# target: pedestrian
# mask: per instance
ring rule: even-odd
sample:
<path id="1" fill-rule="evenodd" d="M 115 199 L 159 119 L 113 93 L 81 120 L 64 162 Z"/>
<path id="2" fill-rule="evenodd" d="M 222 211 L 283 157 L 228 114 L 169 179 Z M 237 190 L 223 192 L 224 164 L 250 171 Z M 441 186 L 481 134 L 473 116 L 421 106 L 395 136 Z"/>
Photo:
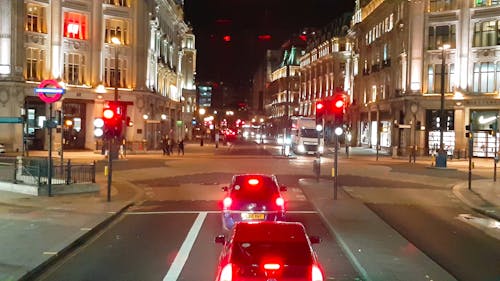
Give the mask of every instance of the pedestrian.
<path id="1" fill-rule="evenodd" d="M 124 150 L 125 152 L 124 144 L 121 144 L 119 148 L 119 155 L 121 159 L 125 159 L 125 154 Z"/>
<path id="2" fill-rule="evenodd" d="M 179 156 L 182 152 L 182 155 L 184 155 L 184 144 L 182 138 L 180 141 L 179 139 L 178 146 L 178 154 Z"/>
<path id="3" fill-rule="evenodd" d="M 172 152 L 173 155 L 173 148 L 174 144 L 172 138 L 168 137 L 167 142 L 167 153 L 169 156 Z"/>
<path id="4" fill-rule="evenodd" d="M 162 138 L 162 145 L 163 155 L 169 154 L 168 151 L 168 137 L 166 136 Z"/>

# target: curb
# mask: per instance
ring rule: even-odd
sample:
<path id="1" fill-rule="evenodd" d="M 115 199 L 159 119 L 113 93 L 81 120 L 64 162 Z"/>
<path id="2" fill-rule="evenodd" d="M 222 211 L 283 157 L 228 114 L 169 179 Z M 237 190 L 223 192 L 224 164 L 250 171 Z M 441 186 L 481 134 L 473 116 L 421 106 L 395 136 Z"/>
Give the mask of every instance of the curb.
<path id="1" fill-rule="evenodd" d="M 453 194 L 461 201 L 475 211 L 487 217 L 500 221 L 500 215 L 493 211 L 490 211 L 487 209 L 479 207 L 475 204 L 462 195 L 461 190 L 466 188 L 460 186 L 464 186 L 469 183 L 467 182 L 463 182 L 453 186 L 452 189 Z M 483 198 L 480 194 L 474 194 L 477 196 L 483 201 L 493 206 L 495 206 Z"/>
<path id="2" fill-rule="evenodd" d="M 52 265 L 61 260 L 74 250 L 74 249 L 88 241 L 92 237 L 97 233 L 109 225 L 124 212 L 129 208 L 135 204 L 134 202 L 129 202 L 119 210 L 98 224 L 90 230 L 85 233 L 74 241 L 62 249 L 55 255 L 52 256 L 42 263 L 26 273 L 17 280 L 22 281 L 34 280 L 34 278 L 39 276 L 43 272 Z"/>

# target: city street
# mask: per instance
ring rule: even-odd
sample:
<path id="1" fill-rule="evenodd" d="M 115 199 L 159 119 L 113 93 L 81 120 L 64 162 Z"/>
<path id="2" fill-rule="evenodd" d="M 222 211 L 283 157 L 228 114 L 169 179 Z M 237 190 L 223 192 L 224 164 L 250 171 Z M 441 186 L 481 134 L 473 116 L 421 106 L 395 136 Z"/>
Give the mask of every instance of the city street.
<path id="1" fill-rule="evenodd" d="M 284 157 L 280 155 L 280 148 L 271 144 L 261 145 L 248 142 L 236 142 L 226 147 L 214 148 L 212 143 L 201 147 L 194 144 L 188 145 L 185 156 L 164 156 L 158 153 L 132 155 L 114 162 L 114 184 L 130 184 L 139 194 L 134 205 L 128 208 L 110 224 L 43 270 L 33 279 L 40 280 L 214 280 L 220 245 L 214 243 L 214 236 L 223 233 L 219 210 L 223 194 L 221 187 L 228 184 L 233 174 L 251 172 L 276 174 L 280 183 L 289 187 L 285 193 L 289 220 L 302 222 L 310 235 L 319 235 L 323 242 L 314 246 L 324 267 L 327 280 L 382 280 L 380 276 L 397 276 L 417 265 L 424 275 L 428 273 L 429 280 L 496 280 L 500 274 L 498 266 L 500 229 L 491 226 L 491 219 L 473 210 L 456 197 L 452 191 L 454 185 L 467 179 L 467 174 L 461 169 L 437 170 L 421 162 L 416 164 L 383 156 L 377 161 L 373 155 L 353 154 L 349 159 L 343 154 L 339 155 L 339 182 L 338 199 L 333 201 L 333 182 L 331 178 L 332 154 L 322 157 L 321 179 L 317 182 L 312 172 L 312 161 L 316 158 L 309 156 Z M 363 224 L 339 218 L 347 211 L 358 212 L 357 201 L 369 208 L 359 215 L 361 220 L 368 216 L 369 221 Z M 492 172 L 484 169 L 474 171 L 474 179 L 487 178 Z M 320 207 L 322 199 L 339 217 L 331 218 L 326 208 Z M 393 247 L 397 240 L 394 253 L 372 252 Z M 106 161 L 102 160 L 97 162 L 100 174 Z M 422 280 L 417 275 L 407 280 Z M 407 259 L 415 265 L 405 264 Z"/>

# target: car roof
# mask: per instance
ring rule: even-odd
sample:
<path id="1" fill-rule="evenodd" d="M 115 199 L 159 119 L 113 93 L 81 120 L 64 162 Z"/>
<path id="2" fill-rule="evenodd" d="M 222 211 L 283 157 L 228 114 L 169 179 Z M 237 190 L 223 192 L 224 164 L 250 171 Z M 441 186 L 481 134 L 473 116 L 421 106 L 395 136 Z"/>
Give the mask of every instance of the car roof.
<path id="1" fill-rule="evenodd" d="M 235 225 L 233 236 L 233 242 L 304 242 L 308 241 L 304 226 L 300 222 L 264 221 L 259 222 L 240 222 Z"/>

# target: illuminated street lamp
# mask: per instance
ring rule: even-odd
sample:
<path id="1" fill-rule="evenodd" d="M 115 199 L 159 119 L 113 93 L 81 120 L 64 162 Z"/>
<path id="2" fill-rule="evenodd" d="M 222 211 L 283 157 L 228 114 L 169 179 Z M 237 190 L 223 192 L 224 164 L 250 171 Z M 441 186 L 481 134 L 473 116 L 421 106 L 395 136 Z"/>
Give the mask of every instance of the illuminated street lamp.
<path id="1" fill-rule="evenodd" d="M 446 68 L 445 59 L 445 51 L 450 48 L 450 44 L 444 44 L 439 48 L 441 51 L 441 59 L 442 57 L 441 66 L 441 88 L 440 111 L 440 149 L 438 155 L 438 161 L 436 161 L 436 167 L 446 167 L 446 153 L 444 150 L 444 130 L 447 122 L 444 109 L 445 95 L 445 66 Z"/>

